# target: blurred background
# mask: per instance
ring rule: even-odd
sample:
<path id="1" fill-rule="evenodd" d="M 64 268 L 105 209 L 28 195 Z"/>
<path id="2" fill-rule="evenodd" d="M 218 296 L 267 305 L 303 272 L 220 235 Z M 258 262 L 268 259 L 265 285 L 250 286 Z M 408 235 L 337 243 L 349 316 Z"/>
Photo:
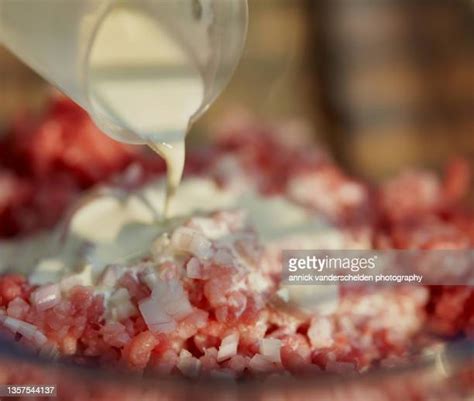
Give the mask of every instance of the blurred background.
<path id="1" fill-rule="evenodd" d="M 274 121 L 298 119 L 308 123 L 317 137 L 331 148 L 335 158 L 353 173 L 370 178 L 379 178 L 397 171 L 402 167 L 419 165 L 437 167 L 454 155 L 463 155 L 474 161 L 474 2 L 467 0 L 250 0 L 249 36 L 243 59 L 229 87 L 194 129 L 201 133 L 234 110 L 245 110 L 260 119 Z M 0 132 L 16 114 L 25 108 L 40 112 L 49 93 L 47 84 L 0 46 Z"/>

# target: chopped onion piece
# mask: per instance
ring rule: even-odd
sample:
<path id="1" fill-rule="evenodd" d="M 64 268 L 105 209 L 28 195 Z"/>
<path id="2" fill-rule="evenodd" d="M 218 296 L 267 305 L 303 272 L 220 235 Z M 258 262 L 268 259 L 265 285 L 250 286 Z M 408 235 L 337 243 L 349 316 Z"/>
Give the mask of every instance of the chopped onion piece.
<path id="1" fill-rule="evenodd" d="M 194 257 L 192 257 L 188 262 L 186 265 L 186 273 L 188 278 L 195 279 L 202 279 L 204 278 L 203 274 L 202 267 L 198 259 Z"/>
<path id="2" fill-rule="evenodd" d="M 159 302 L 155 299 L 151 297 L 139 303 L 139 309 L 145 322 L 152 333 L 169 333 L 175 330 L 177 326 L 175 320 L 160 308 Z"/>
<path id="3" fill-rule="evenodd" d="M 113 307 L 111 311 L 113 319 L 117 321 L 122 321 L 137 314 L 137 310 L 135 306 L 130 302 L 126 302 L 124 303 Z"/>
<path id="4" fill-rule="evenodd" d="M 175 302 L 171 302 L 165 305 L 165 310 L 167 314 L 178 320 L 180 320 L 188 316 L 192 311 L 192 307 L 188 299 L 183 297 Z"/>
<path id="5" fill-rule="evenodd" d="M 204 235 L 197 231 L 193 229 L 186 227 L 179 227 L 173 234 L 171 239 L 171 243 L 174 249 L 178 251 L 185 252 L 192 254 L 200 259 L 209 259 L 212 255 L 212 244 Z"/>
<path id="6" fill-rule="evenodd" d="M 117 321 L 121 321 L 135 315 L 137 312 L 135 305 L 131 301 L 130 296 L 128 292 L 125 288 L 118 288 L 110 297 L 108 303 L 110 314 L 113 319 Z"/>
<path id="7" fill-rule="evenodd" d="M 200 372 L 201 366 L 201 361 L 193 356 L 189 351 L 183 349 L 180 353 L 177 365 L 178 368 L 185 376 L 194 378 L 198 376 Z"/>
<path id="8" fill-rule="evenodd" d="M 272 371 L 275 370 L 275 365 L 265 357 L 263 355 L 259 354 L 255 354 L 251 359 L 249 363 L 249 368 L 253 371 L 259 373 L 267 373 Z"/>
<path id="9" fill-rule="evenodd" d="M 189 221 L 189 226 L 198 230 L 204 234 L 208 238 L 214 240 L 225 236 L 229 234 L 229 229 L 224 222 L 202 217 L 194 217 Z"/>
<path id="10" fill-rule="evenodd" d="M 235 315 L 235 317 L 239 318 L 243 313 L 246 309 L 247 305 L 247 297 L 241 292 L 236 291 L 231 294 L 228 298 L 228 305 L 232 308 Z"/>
<path id="11" fill-rule="evenodd" d="M 61 298 L 61 293 L 60 288 L 58 284 L 51 284 L 40 287 L 33 292 L 30 297 L 31 302 L 37 309 L 41 311 L 46 310 L 53 307 L 58 304 Z"/>
<path id="12" fill-rule="evenodd" d="M 29 310 L 30 309 L 30 305 L 24 300 L 20 297 L 16 297 L 16 298 L 9 302 L 6 310 L 7 314 L 11 317 L 16 318 L 21 320 L 24 316 Z"/>
<path id="13" fill-rule="evenodd" d="M 192 312 L 192 307 L 181 283 L 176 279 L 166 281 L 164 280 L 158 280 L 155 285 L 152 292 L 152 298 L 156 300 L 157 309 L 162 310 L 175 319 L 179 320 L 184 318 Z"/>
<path id="14" fill-rule="evenodd" d="M 59 284 L 62 291 L 67 292 L 76 286 L 88 286 L 92 285 L 92 268 L 90 265 L 86 265 L 82 272 L 68 276 L 62 279 Z"/>
<path id="15" fill-rule="evenodd" d="M 5 317 L 0 317 L 0 322 L 7 328 L 14 333 L 18 333 L 20 334 L 35 345 L 39 347 L 43 346 L 48 341 L 46 336 L 38 329 L 38 327 L 26 322 L 16 319 L 9 317 Z"/>
<path id="16" fill-rule="evenodd" d="M 252 235 L 248 235 L 236 241 L 234 248 L 240 257 L 248 264 L 252 266 L 256 266 L 261 258 L 261 249 L 256 246 L 256 239 Z"/>
<path id="17" fill-rule="evenodd" d="M 239 341 L 239 333 L 235 333 L 225 337 L 222 341 L 218 351 L 217 360 L 219 363 L 227 359 L 231 358 L 237 354 L 237 350 Z"/>
<path id="18" fill-rule="evenodd" d="M 139 273 L 139 280 L 146 284 L 149 289 L 152 291 L 158 280 L 158 276 L 154 270 L 150 268 L 146 268 L 145 270 Z"/>
<path id="19" fill-rule="evenodd" d="M 130 296 L 127 289 L 123 288 L 120 288 L 113 292 L 109 299 L 109 303 L 115 306 L 127 301 L 130 301 Z"/>
<path id="20" fill-rule="evenodd" d="M 326 317 L 316 317 L 312 319 L 311 324 L 308 330 L 308 337 L 313 348 L 325 348 L 330 347 L 334 344 L 333 325 L 330 319 Z"/>
<path id="21" fill-rule="evenodd" d="M 274 363 L 281 364 L 281 340 L 272 338 L 266 338 L 261 341 L 260 348 L 260 353 L 266 358 L 270 361 Z"/>
<path id="22" fill-rule="evenodd" d="M 117 283 L 120 278 L 123 274 L 125 270 L 126 269 L 122 266 L 118 265 L 109 265 L 105 270 L 102 275 L 100 280 L 99 281 L 99 285 L 102 285 L 106 287 L 112 287 L 116 286 Z"/>

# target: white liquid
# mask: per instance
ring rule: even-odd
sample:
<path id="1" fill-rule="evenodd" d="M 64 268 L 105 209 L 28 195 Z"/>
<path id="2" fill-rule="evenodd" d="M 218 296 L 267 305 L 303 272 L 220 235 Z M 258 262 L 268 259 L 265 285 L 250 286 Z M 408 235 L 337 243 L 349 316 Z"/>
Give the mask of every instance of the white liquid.
<path id="1" fill-rule="evenodd" d="M 89 262 L 92 266 L 93 281 L 111 264 L 130 262 L 147 254 L 154 240 L 164 232 L 170 232 L 185 219 L 198 213 L 241 208 L 247 212 L 248 220 L 255 228 L 266 248 L 290 249 L 288 244 L 295 243 L 299 249 L 368 249 L 370 242 L 358 242 L 338 227 L 331 225 L 324 218 L 310 215 L 305 209 L 281 197 L 265 198 L 251 191 L 245 193 L 219 188 L 212 180 L 199 178 L 184 179 L 170 210 L 171 219 L 161 224 L 155 224 L 154 214 L 149 205 L 159 205 L 165 198 L 163 181 L 150 184 L 125 201 L 112 195 L 96 199 L 85 206 L 73 217 L 67 242 L 60 245 L 54 241 L 54 233 L 29 239 L 23 242 L 3 243 L 0 247 L 0 271 L 13 266 L 15 270 L 31 273 L 31 267 L 36 266 L 30 279 L 35 283 L 57 282 L 62 278 L 75 272 L 74 268 Z M 271 300 L 278 306 L 297 314 L 326 313 L 332 311 L 338 300 L 338 285 L 310 286 L 289 285 L 282 288 L 285 296 Z M 87 261 L 80 256 L 85 243 L 94 245 L 88 251 Z M 253 285 L 258 286 L 258 281 L 253 281 Z"/>
<path id="2" fill-rule="evenodd" d="M 192 117 L 200 107 L 204 96 L 204 87 L 202 77 L 194 63 L 188 57 L 181 46 L 162 30 L 155 20 L 129 6 L 125 8 L 117 6 L 107 15 L 98 32 L 91 52 L 89 78 L 91 99 L 95 109 L 95 119 L 110 134 L 120 140 L 147 144 L 164 158 L 167 165 L 168 185 L 164 211 L 166 216 L 170 200 L 174 195 L 182 177 L 185 159 L 185 137 Z"/>

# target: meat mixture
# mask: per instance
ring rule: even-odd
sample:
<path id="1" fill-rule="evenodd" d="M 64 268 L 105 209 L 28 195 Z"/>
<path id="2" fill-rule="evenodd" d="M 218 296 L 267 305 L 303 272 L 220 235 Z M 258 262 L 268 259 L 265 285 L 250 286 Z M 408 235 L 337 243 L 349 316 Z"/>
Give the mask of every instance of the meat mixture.
<path id="1" fill-rule="evenodd" d="M 474 290 L 461 286 L 398 286 L 364 290 L 323 286 L 330 297 L 311 308 L 301 306 L 301 293 L 319 291 L 281 286 L 281 249 L 449 249 L 472 248 L 474 241 L 474 214 L 463 205 L 470 183 L 469 165 L 461 158 L 449 164 L 442 178 L 430 171 L 406 171 L 380 184 L 367 183 L 345 174 L 319 146 L 309 144 L 297 127 L 291 125 L 265 126 L 249 120 L 220 127 L 211 146 L 190 151 L 186 169 L 187 180 L 214 186 L 216 193 L 244 195 L 250 191 L 261 207 L 250 213 L 245 205 L 211 209 L 173 219 L 142 248 L 139 255 L 115 262 L 90 259 L 90 244 L 77 263 L 55 281 L 33 279 L 30 275 L 6 273 L 0 278 L 0 333 L 47 358 L 66 358 L 81 364 L 103 365 L 155 374 L 228 377 L 235 378 L 273 374 L 302 374 L 362 372 L 375 367 L 403 363 L 427 334 L 444 337 L 461 336 L 474 337 Z M 166 167 L 157 157 L 140 149 L 116 143 L 100 133 L 83 111 L 65 99 L 57 98 L 41 121 L 22 116 L 0 144 L 0 235 L 4 244 L 34 237 L 58 225 L 75 202 L 97 186 L 117 188 L 126 196 L 161 181 Z M 255 222 L 265 211 L 267 202 L 289 205 L 313 221 L 318 235 L 270 235 Z M 284 213 L 269 207 L 270 233 L 286 219 Z M 288 141 L 290 136 L 301 140 Z"/>

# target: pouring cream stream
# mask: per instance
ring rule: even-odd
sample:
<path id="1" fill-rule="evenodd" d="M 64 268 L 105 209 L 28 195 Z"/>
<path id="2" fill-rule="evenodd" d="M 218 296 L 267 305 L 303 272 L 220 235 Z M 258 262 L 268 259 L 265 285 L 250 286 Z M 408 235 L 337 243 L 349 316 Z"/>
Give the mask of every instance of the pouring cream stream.
<path id="1" fill-rule="evenodd" d="M 134 144 L 147 144 L 164 157 L 168 166 L 168 192 L 170 197 L 179 183 L 184 163 L 184 140 L 190 125 L 222 91 L 228 82 L 242 54 L 247 31 L 248 15 L 247 0 L 174 0 L 170 1 L 154 0 L 0 0 L 0 41 L 24 62 L 86 110 L 103 132 L 119 141 Z"/>
<path id="2" fill-rule="evenodd" d="M 95 108 L 95 118 L 104 125 L 113 125 L 121 127 L 120 134 L 122 141 L 124 134 L 130 136 L 130 142 L 134 142 L 134 135 L 138 137 L 165 160 L 167 167 L 167 195 L 164 207 L 164 216 L 166 217 L 170 202 L 182 178 L 185 159 L 185 138 L 193 116 L 201 107 L 204 97 L 204 86 L 203 79 L 197 67 L 181 47 L 150 17 L 133 9 L 118 7 L 110 11 L 98 30 L 90 58 L 89 83 L 91 99 Z"/>

